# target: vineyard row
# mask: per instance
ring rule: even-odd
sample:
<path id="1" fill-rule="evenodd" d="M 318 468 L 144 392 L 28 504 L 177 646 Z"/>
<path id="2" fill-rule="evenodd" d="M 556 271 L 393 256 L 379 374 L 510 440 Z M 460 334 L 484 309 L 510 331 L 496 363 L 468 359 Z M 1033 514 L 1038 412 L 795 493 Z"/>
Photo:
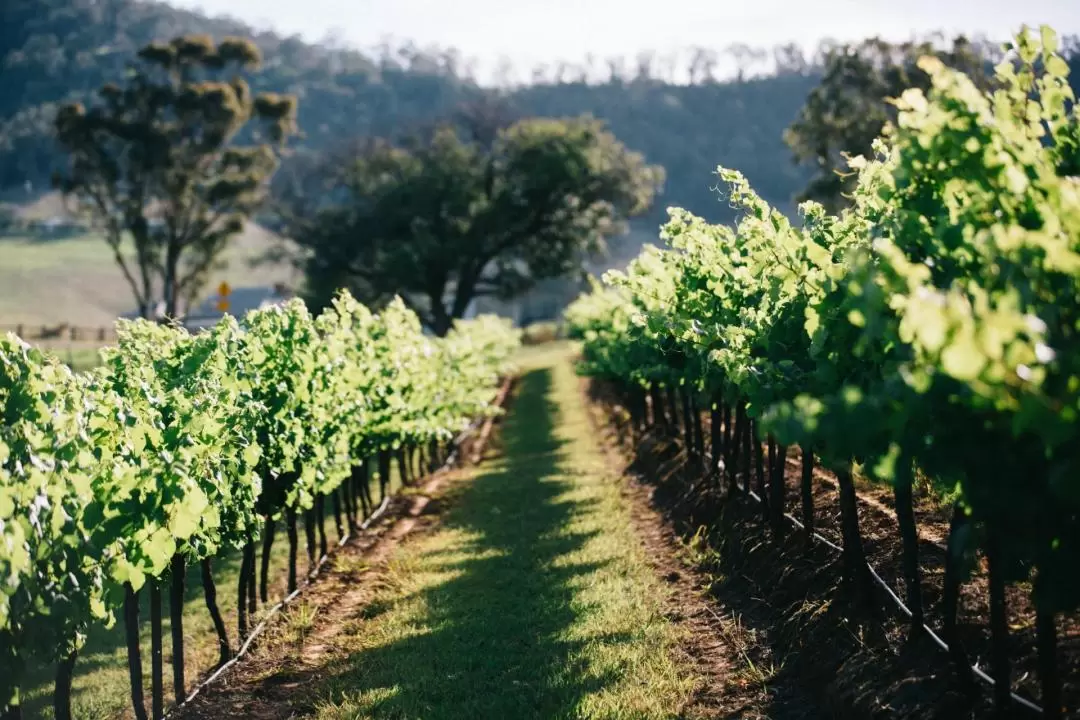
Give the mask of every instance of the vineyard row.
<path id="1" fill-rule="evenodd" d="M 453 438 L 477 419 L 497 412 L 494 400 L 520 336 L 506 321 L 490 316 L 460 322 L 443 338 L 426 336 L 416 315 L 397 299 L 376 315 L 343 292 L 315 318 L 299 300 L 249 313 L 241 322 L 229 316 L 200 334 L 143 320 L 118 322 L 116 345 L 102 350 L 103 366 L 78 374 L 10 334 L 0 340 L 0 572 L 0 718 L 21 717 L 21 684 L 30 663 L 56 662 L 55 712 L 58 720 L 71 718 L 71 684 L 78 654 L 92 623 L 112 625 L 119 612 L 125 625 L 134 716 L 146 718 L 139 630 L 140 593 L 149 592 L 152 633 L 151 712 L 155 719 L 164 715 L 161 645 L 162 590 L 169 591 L 175 702 L 185 699 L 183 605 L 186 566 L 200 564 L 206 603 L 218 636 L 221 665 L 233 657 L 233 647 L 217 604 L 211 565 L 215 556 L 240 553 L 238 633 L 243 644 L 258 600 L 268 603 L 268 564 L 276 526 L 283 523 L 289 541 L 288 593 L 297 590 L 298 521 L 303 518 L 310 567 L 328 551 L 324 525 L 329 501 L 339 538 L 377 510 L 370 479 L 378 478 L 380 507 L 386 501 L 393 460 L 404 483 L 445 462 Z M 261 540 L 261 568 L 255 546 Z"/>
<path id="2" fill-rule="evenodd" d="M 996 89 L 984 94 L 968 77 L 929 57 L 919 63 L 932 80 L 929 93 L 911 89 L 896 100 L 897 120 L 875 144 L 875 157 L 851 160 L 858 182 L 846 208 L 834 213 L 814 201 L 801 204 L 802 222 L 795 223 L 763 201 L 739 172 L 720 168 L 732 204 L 743 212 L 735 227 L 714 225 L 676 208 L 662 234 L 669 248 L 647 247 L 625 272 L 614 272 L 566 311 L 571 333 L 583 341 L 582 371 L 620 386 L 634 417 L 644 418 L 646 405 L 691 418 L 712 407 L 716 447 L 724 459 L 715 479 L 735 490 L 737 473 L 755 463 L 761 478 L 763 442 L 778 473 L 762 486 L 773 530 L 782 535 L 788 504 L 782 470 L 789 448 L 800 446 L 803 459 L 802 520 L 814 532 L 811 481 L 815 461 L 827 466 L 839 482 L 844 578 L 865 604 L 875 595 L 861 536 L 853 472 L 893 485 L 904 558 L 904 595 L 913 637 L 924 633 L 925 615 L 912 496 L 914 479 L 922 474 L 955 503 L 946 561 L 941 630 L 961 679 L 973 686 L 971 662 L 956 629 L 959 589 L 979 552 L 987 559 L 994 702 L 1004 716 L 1014 707 L 1006 586 L 1030 582 L 1034 598 L 1043 715 L 1057 719 L 1064 713 L 1056 621 L 1080 605 L 1080 369 L 1080 119 L 1054 31 L 1044 26 L 1038 34 L 1023 28 L 996 69 Z M 686 443 L 704 457 L 700 432 Z"/>

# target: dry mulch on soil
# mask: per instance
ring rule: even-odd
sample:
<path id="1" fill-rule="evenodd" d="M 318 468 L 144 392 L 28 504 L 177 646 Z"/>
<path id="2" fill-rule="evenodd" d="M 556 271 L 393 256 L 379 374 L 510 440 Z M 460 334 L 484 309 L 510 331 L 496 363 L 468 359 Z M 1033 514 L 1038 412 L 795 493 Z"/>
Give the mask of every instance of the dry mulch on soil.
<path id="1" fill-rule="evenodd" d="M 805 536 L 789 524 L 783 542 L 774 542 L 757 504 L 748 498 L 732 497 L 690 463 L 680 440 L 653 430 L 640 437 L 630 432 L 627 414 L 611 390 L 594 381 L 589 390 L 628 455 L 630 470 L 648 487 L 684 542 L 692 538 L 701 572 L 715 574 L 712 595 L 759 631 L 783 669 L 838 717 L 939 718 L 946 719 L 990 717 L 989 687 L 981 685 L 975 699 L 961 693 L 947 656 L 926 637 L 909 643 L 905 619 L 885 596 L 874 613 L 859 612 L 840 581 L 840 557 L 820 544 L 808 548 Z M 868 561 L 903 600 L 904 596 L 901 543 L 890 489 L 861 481 L 858 485 L 860 526 Z M 951 512 L 925 487 L 916 493 L 915 515 L 919 530 L 923 601 L 931 627 L 940 628 L 936 609 L 942 594 L 946 542 Z M 1015 690 L 1037 702 L 1039 692 L 1033 609 L 1029 586 L 1016 584 L 1007 589 Z M 971 660 L 989 672 L 988 585 L 985 561 L 980 557 L 972 577 L 963 584 L 958 629 Z M 1080 625 L 1074 615 L 1059 620 L 1059 649 L 1066 707 L 1080 707 Z M 841 545 L 837 483 L 832 474 L 816 468 L 813 485 L 816 531 Z M 798 515 L 801 457 L 794 447 L 785 462 L 785 483 L 788 511 Z M 708 417 L 703 432 L 709 438 Z"/>

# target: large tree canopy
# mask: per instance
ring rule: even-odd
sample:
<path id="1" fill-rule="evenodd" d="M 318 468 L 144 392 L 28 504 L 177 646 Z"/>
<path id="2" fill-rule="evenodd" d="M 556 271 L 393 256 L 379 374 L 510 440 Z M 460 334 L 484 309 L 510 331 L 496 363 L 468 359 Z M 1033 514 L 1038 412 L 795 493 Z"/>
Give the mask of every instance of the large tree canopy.
<path id="1" fill-rule="evenodd" d="M 290 235 L 302 248 L 310 298 L 317 304 L 327 301 L 338 287 L 346 287 L 364 301 L 376 305 L 400 293 L 436 334 L 445 334 L 454 319 L 462 317 L 473 299 L 487 294 L 508 299 L 532 287 L 537 281 L 573 273 L 592 254 L 602 251 L 608 238 L 625 230 L 625 219 L 645 211 L 662 184 L 663 172 L 623 145 L 596 119 L 523 119 L 505 127 L 491 127 L 491 113 L 465 113 L 453 124 L 447 122 L 398 144 L 376 139 L 356 146 L 348 158 L 313 167 L 317 182 L 293 186 L 301 190 L 281 198 L 290 220 Z"/>
<path id="2" fill-rule="evenodd" d="M 264 198 L 267 182 L 278 165 L 277 152 L 295 129 L 296 99 L 273 94 L 253 96 L 246 81 L 236 72 L 259 65 L 259 50 L 248 39 L 228 38 L 215 45 L 208 36 L 184 36 L 167 43 L 152 43 L 140 51 L 124 86 L 105 84 L 89 108 L 77 102 L 63 107 L 56 116 L 57 137 L 69 156 L 66 170 L 56 176 L 57 185 L 97 222 L 132 290 L 141 314 L 147 318 L 160 301 L 166 316 L 174 318 L 201 287 L 229 241 Z M 233 139 L 254 117 L 264 122 L 251 132 L 252 144 L 240 146 Z"/>
<path id="3" fill-rule="evenodd" d="M 881 134 L 886 123 L 896 121 L 896 107 L 888 100 L 899 97 L 908 88 L 929 89 L 930 77 L 916 65 L 923 55 L 934 55 L 948 65 L 964 72 L 982 86 L 988 84 L 994 58 L 989 45 L 973 44 L 963 37 L 957 37 L 947 50 L 928 42 L 909 42 L 894 44 L 878 38 L 869 39 L 855 45 L 840 45 L 826 54 L 824 72 L 821 82 L 809 95 L 798 116 L 783 136 L 799 161 L 814 165 L 817 173 L 798 200 L 812 199 L 835 211 L 845 204 L 844 195 L 854 187 L 855 175 L 848 167 L 847 156 L 871 156 L 871 145 Z"/>

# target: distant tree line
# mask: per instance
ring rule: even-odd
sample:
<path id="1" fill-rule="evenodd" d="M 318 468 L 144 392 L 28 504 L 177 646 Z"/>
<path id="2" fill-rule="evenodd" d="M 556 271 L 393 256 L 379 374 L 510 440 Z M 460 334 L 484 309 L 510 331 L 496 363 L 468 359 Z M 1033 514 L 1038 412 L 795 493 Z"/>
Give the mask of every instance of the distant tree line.
<path id="1" fill-rule="evenodd" d="M 318 151 L 353 137 L 385 137 L 408 133 L 487 93 L 496 94 L 518 117 L 592 115 L 603 120 L 622 141 L 668 171 L 663 196 L 643 218 L 650 233 L 664 220 L 667 205 L 681 205 L 714 221 L 730 219 L 731 211 L 716 199 L 714 169 L 719 164 L 742 167 L 765 198 L 787 211 L 794 210 L 793 200 L 818 172 L 817 162 L 792 142 L 804 162 L 799 164 L 782 138 L 835 58 L 853 49 L 868 57 L 887 44 L 874 39 L 854 48 L 827 41 L 809 50 L 791 44 L 768 49 L 737 45 L 727 48 L 691 47 L 675 55 L 643 51 L 635 59 L 591 57 L 528 70 L 502 65 L 506 86 L 486 91 L 475 83 L 471 63 L 458 51 L 384 45 L 371 55 L 256 31 L 239 22 L 133 0 L 5 0 L 0 9 L 0 188 L 44 187 L 57 166 L 58 148 L 50 133 L 57 108 L 65 102 L 86 99 L 104 83 L 120 79 L 128 59 L 149 42 L 193 34 L 207 34 L 218 41 L 227 36 L 251 37 L 266 61 L 244 75 L 253 91 L 295 95 L 300 102 L 301 147 Z M 973 54 L 990 59 L 997 48 L 990 41 L 969 41 Z M 1076 39 L 1067 40 L 1066 55 L 1077 65 Z M 890 52 L 905 53 L 904 46 L 892 44 Z M 950 47 L 943 38 L 935 38 L 937 47 Z"/>
<path id="2" fill-rule="evenodd" d="M 894 114 L 887 99 L 928 81 L 914 63 L 929 52 L 986 84 L 1002 50 L 983 40 L 933 38 L 896 44 L 874 38 L 855 44 L 821 43 L 811 54 L 792 44 L 765 51 L 743 45 L 666 55 L 643 52 L 634 61 L 593 59 L 536 69 L 529 82 L 513 84 L 509 65 L 502 86 L 482 89 L 459 52 L 384 46 L 373 56 L 253 31 L 240 23 L 130 0 L 10 0 L 0 8 L 0 187 L 55 184 L 97 218 L 144 316 L 159 306 L 172 318 L 198 293 L 232 235 L 252 216 L 295 239 L 301 251 L 291 259 L 307 272 L 309 298 L 318 305 L 341 285 L 372 305 L 402 293 L 431 329 L 442 334 L 478 297 L 513 298 L 552 278 L 575 277 L 602 250 L 626 257 L 638 247 L 619 248 L 621 232 L 634 217 L 649 238 L 673 204 L 720 223 L 734 213 L 716 193 L 716 165 L 741 166 L 766 200 L 789 213 L 800 198 L 815 198 L 833 209 L 846 203 L 848 155 L 863 154 Z M 1080 40 L 1066 37 L 1063 52 L 1080 76 Z M 272 213 L 261 201 L 273 191 Z"/>
<path id="3" fill-rule="evenodd" d="M 326 307 L 341 288 L 349 288 L 368 306 L 381 306 L 398 297 L 415 310 L 431 331 L 444 337 L 478 297 L 512 298 L 549 279 L 573 275 L 635 216 L 648 209 L 662 182 L 664 172 L 621 144 L 602 122 L 590 117 L 510 119 L 497 104 L 478 100 L 451 120 L 438 121 L 400 141 L 372 138 L 355 142 L 351 150 L 302 155 L 278 185 L 273 207 L 280 226 L 302 251 L 291 259 L 306 272 L 305 296 L 316 307 Z M 65 158 L 52 182 L 102 234 L 132 292 L 141 317 L 179 320 L 198 294 L 229 243 L 262 204 L 296 127 L 297 101 L 293 95 L 253 92 L 239 70 L 257 68 L 264 58 L 247 38 L 188 35 L 144 45 L 129 62 L 122 83 L 107 82 L 86 102 L 68 102 L 55 114 L 54 131 Z"/>

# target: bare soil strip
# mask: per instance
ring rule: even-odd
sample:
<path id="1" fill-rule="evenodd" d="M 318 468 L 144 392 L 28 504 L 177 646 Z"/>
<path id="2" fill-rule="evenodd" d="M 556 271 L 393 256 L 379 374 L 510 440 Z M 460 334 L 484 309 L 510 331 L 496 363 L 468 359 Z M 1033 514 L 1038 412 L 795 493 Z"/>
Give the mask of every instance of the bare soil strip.
<path id="1" fill-rule="evenodd" d="M 716 483 L 701 479 L 699 470 L 688 466 L 681 440 L 653 432 L 632 440 L 625 411 L 601 383 L 593 383 L 589 389 L 628 460 L 629 467 L 654 494 L 656 501 L 697 560 L 699 569 L 715 578 L 711 593 L 729 608 L 743 608 L 779 663 L 831 713 L 846 717 L 931 718 L 974 718 L 990 716 L 988 689 L 971 699 L 960 693 L 947 657 L 927 639 L 908 643 L 905 620 L 891 603 L 883 602 L 877 616 L 866 616 L 855 609 L 840 583 L 839 556 L 819 545 L 808 549 L 803 535 L 790 526 L 786 539 L 778 544 L 763 524 L 758 506 L 748 500 L 726 497 Z M 901 598 L 906 600 L 901 563 L 902 552 L 891 488 L 860 481 L 858 488 L 860 526 L 868 561 Z M 915 512 L 919 529 L 923 600 L 931 627 L 940 627 L 936 612 L 942 595 L 945 550 L 951 511 L 926 487 L 917 492 Z M 1035 701 L 1038 697 L 1033 609 L 1029 587 L 1017 583 L 1007 587 L 1015 689 Z M 981 556 L 970 579 L 962 587 L 959 630 L 971 660 L 987 668 L 989 655 L 987 569 Z M 837 483 L 830 472 L 818 469 L 814 473 L 815 530 L 840 544 Z M 1063 678 L 1080 678 L 1080 624 L 1074 615 L 1059 621 L 1061 669 Z M 801 457 L 794 448 L 784 464 L 788 510 L 798 515 Z M 1080 684 L 1066 680 L 1066 707 L 1079 706 Z M 708 418 L 703 433 L 709 437 Z"/>

